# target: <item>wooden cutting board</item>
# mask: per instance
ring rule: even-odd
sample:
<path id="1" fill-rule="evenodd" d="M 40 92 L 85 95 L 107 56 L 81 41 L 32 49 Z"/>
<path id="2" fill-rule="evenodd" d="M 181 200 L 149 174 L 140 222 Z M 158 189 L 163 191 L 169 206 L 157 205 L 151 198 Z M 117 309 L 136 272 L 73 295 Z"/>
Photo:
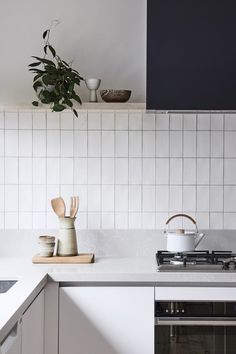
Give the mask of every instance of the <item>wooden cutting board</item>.
<path id="1" fill-rule="evenodd" d="M 85 264 L 94 263 L 95 255 L 93 254 L 82 254 L 82 253 L 75 256 L 69 256 L 65 257 L 61 256 L 45 257 L 41 257 L 40 255 L 36 255 L 32 257 L 32 262 L 36 264 Z"/>

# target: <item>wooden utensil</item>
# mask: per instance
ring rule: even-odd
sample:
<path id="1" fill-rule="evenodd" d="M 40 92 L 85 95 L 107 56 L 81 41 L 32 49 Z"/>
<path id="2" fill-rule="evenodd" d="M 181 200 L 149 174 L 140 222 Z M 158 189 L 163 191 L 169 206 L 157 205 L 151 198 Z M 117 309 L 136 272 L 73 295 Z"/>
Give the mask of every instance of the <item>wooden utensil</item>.
<path id="1" fill-rule="evenodd" d="M 79 205 L 79 197 L 73 196 L 71 198 L 70 213 L 70 217 L 72 218 L 76 217 L 78 211 Z"/>
<path id="2" fill-rule="evenodd" d="M 65 217 L 65 212 L 66 210 L 65 203 L 62 197 L 57 197 L 59 198 L 55 198 L 51 200 L 51 204 L 54 211 L 59 218 L 64 217 Z"/>

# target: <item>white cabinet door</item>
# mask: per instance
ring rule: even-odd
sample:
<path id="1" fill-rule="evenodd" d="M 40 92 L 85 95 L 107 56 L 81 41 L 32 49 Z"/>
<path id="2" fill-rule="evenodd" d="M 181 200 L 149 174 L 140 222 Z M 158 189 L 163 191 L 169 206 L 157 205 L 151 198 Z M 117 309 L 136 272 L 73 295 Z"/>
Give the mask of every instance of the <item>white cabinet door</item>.
<path id="1" fill-rule="evenodd" d="M 44 354 L 44 290 L 43 290 L 25 312 L 22 317 L 22 354 Z"/>
<path id="2" fill-rule="evenodd" d="M 150 287 L 65 287 L 60 289 L 59 322 L 59 354 L 154 354 L 154 288 Z"/>

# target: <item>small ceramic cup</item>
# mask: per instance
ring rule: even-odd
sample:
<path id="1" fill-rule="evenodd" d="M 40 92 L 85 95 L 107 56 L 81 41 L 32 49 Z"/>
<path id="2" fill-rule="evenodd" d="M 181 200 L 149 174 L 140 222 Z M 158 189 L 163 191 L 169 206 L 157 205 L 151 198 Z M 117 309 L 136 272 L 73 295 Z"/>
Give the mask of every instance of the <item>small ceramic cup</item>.
<path id="1" fill-rule="evenodd" d="M 54 252 L 55 242 L 55 237 L 53 236 L 39 236 L 39 241 L 38 239 L 39 247 L 39 255 L 42 257 L 52 257 Z"/>

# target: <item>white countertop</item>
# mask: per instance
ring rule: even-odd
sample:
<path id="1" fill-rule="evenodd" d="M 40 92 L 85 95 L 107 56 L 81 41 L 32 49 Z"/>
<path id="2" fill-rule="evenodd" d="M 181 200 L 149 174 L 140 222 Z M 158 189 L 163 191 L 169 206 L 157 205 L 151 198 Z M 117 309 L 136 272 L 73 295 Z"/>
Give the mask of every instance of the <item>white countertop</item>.
<path id="1" fill-rule="evenodd" d="M 6 294 L 0 294 L 0 343 L 17 320 L 24 312 L 37 295 L 43 288 L 48 281 L 63 282 L 67 283 L 74 282 L 83 285 L 87 283 L 93 283 L 97 285 L 112 284 L 122 285 L 122 284 L 154 286 L 217 286 L 231 287 L 236 286 L 236 272 L 226 272 L 222 273 L 208 272 L 158 272 L 157 269 L 155 257 L 133 258 L 114 258 L 104 257 L 100 258 L 96 258 L 94 264 L 85 264 L 71 265 L 67 264 L 57 265 L 42 265 L 32 264 L 30 259 L 4 258 L 0 259 L 0 279 L 8 279 L 19 280 Z"/>

